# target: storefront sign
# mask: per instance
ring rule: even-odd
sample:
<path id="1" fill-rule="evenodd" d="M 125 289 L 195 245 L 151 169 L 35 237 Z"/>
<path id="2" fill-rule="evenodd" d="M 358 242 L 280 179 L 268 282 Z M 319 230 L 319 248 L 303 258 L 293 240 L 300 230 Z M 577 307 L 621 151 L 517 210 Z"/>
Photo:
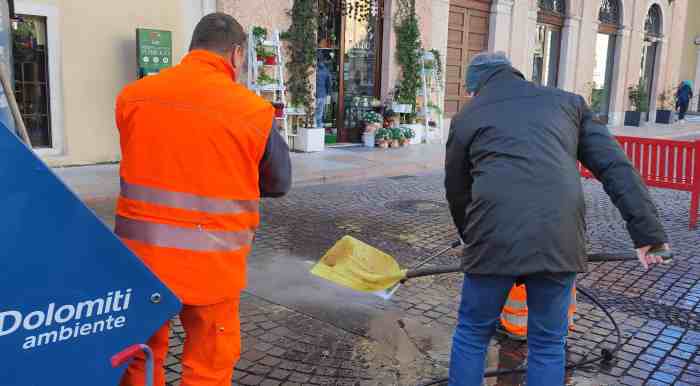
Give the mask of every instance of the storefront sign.
<path id="1" fill-rule="evenodd" d="M 172 33 L 168 31 L 148 29 L 137 29 L 137 49 L 139 72 L 139 78 L 157 73 L 161 70 L 172 66 Z"/>

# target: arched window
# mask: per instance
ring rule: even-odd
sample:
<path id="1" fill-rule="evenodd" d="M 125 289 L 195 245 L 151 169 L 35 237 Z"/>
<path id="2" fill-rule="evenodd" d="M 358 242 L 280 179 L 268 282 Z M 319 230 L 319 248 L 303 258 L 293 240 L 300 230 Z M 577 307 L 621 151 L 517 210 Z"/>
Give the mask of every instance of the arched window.
<path id="1" fill-rule="evenodd" d="M 562 18 L 565 14 L 566 8 L 564 0 L 538 0 L 538 6 L 540 11 L 562 16 Z"/>
<path id="2" fill-rule="evenodd" d="M 617 41 L 616 36 L 621 24 L 619 0 L 600 0 L 600 6 L 598 15 L 598 19 L 600 23 L 598 33 L 596 38 L 595 55 L 595 66 L 593 76 L 593 86 L 591 92 L 591 108 L 596 114 L 599 120 L 607 123 L 609 119 L 611 97 L 612 91 L 612 79 L 615 56 L 615 49 Z"/>
<path id="3" fill-rule="evenodd" d="M 538 0 L 538 20 L 537 27 L 535 31 L 535 45 L 533 55 L 533 82 L 545 86 L 556 87 L 558 84 L 559 62 L 561 51 L 561 45 L 562 29 L 564 25 L 566 10 L 566 5 L 564 0 Z"/>
<path id="4" fill-rule="evenodd" d="M 598 16 L 601 25 L 614 26 L 616 30 L 621 23 L 620 14 L 620 9 L 619 0 L 601 0 L 601 3 Z"/>
<path id="5" fill-rule="evenodd" d="M 661 11 L 660 7 L 656 3 L 650 8 L 645 21 L 645 35 L 652 37 L 660 37 L 662 34 L 662 22 Z"/>
<path id="6" fill-rule="evenodd" d="M 656 62 L 659 49 L 659 39 L 662 35 L 663 25 L 661 9 L 658 4 L 654 4 L 650 8 L 647 14 L 644 27 L 645 35 L 642 50 L 642 57 L 640 71 L 640 79 L 645 88 L 645 91 L 648 97 L 646 108 L 648 111 L 652 100 L 655 100 L 656 96 L 652 94 L 656 76 L 655 72 L 656 66 Z M 643 116 L 647 120 L 650 118 L 647 111 Z"/>

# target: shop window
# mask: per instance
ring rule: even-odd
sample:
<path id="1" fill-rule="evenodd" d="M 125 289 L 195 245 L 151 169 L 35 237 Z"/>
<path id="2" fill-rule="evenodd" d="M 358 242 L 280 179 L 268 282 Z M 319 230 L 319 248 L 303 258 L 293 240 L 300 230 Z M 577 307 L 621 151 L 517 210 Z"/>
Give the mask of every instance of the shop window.
<path id="1" fill-rule="evenodd" d="M 49 70 L 47 35 L 47 17 L 27 15 L 18 15 L 12 26 L 14 71 L 15 91 L 17 101 L 32 144 L 36 148 L 50 148 L 54 147 L 52 132 L 50 97 Z"/>
<path id="2" fill-rule="evenodd" d="M 613 73 L 617 31 L 620 29 L 619 0 L 602 0 L 600 5 L 598 18 L 600 23 L 596 39 L 595 60 L 595 64 L 592 93 L 591 98 L 591 107 L 600 121 L 607 123 L 610 110 L 610 106 L 612 90 L 612 79 Z"/>
<path id="3" fill-rule="evenodd" d="M 655 82 L 656 76 L 655 72 L 656 68 L 657 57 L 659 50 L 659 39 L 662 34 L 662 26 L 661 11 L 659 6 L 655 4 L 649 8 L 645 22 L 645 34 L 642 49 L 642 57 L 640 69 L 640 78 L 647 94 L 647 110 L 651 106 L 653 86 Z M 643 119 L 650 120 L 648 111 L 643 114 Z"/>
<path id="4" fill-rule="evenodd" d="M 559 63 L 561 52 L 562 29 L 564 24 L 566 7 L 563 0 L 539 0 L 538 5 L 539 9 L 535 40 L 535 45 L 533 55 L 533 64 L 532 78 L 533 82 L 544 86 L 553 87 L 557 87 L 558 83 Z"/>

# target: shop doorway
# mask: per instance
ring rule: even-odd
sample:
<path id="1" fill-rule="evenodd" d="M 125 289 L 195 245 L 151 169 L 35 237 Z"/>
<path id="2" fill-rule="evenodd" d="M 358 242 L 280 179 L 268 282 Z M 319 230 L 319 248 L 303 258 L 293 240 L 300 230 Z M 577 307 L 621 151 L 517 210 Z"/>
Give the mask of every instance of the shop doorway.
<path id="1" fill-rule="evenodd" d="M 316 77 L 317 97 L 316 102 L 317 124 L 325 128 L 327 144 L 350 143 L 360 142 L 363 129 L 362 115 L 366 112 L 378 108 L 381 82 L 381 62 L 384 0 L 319 0 L 319 26 Z"/>
<path id="2" fill-rule="evenodd" d="M 448 45 L 446 59 L 445 114 L 450 117 L 459 112 L 469 99 L 465 87 L 466 69 L 472 57 L 477 54 L 487 50 L 489 35 L 489 15 L 491 7 L 491 0 L 450 0 L 448 31 Z"/>

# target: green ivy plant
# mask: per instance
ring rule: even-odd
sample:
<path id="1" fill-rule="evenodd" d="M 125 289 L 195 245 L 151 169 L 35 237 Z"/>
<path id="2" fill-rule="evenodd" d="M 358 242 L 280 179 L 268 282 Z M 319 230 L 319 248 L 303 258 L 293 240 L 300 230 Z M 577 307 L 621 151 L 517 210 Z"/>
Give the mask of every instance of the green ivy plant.
<path id="1" fill-rule="evenodd" d="M 419 25 L 415 7 L 415 0 L 398 0 L 398 12 L 394 28 L 397 38 L 397 60 L 402 70 L 402 74 L 401 79 L 397 85 L 397 90 L 395 98 L 400 103 L 413 105 L 415 111 L 417 91 L 421 87 L 420 66 L 421 42 Z"/>
<path id="2" fill-rule="evenodd" d="M 310 80 L 316 61 L 318 18 L 317 0 L 294 0 L 292 8 L 288 13 L 291 18 L 290 28 L 283 34 L 282 38 L 289 43 L 289 48 L 291 55 L 291 59 L 286 65 L 289 75 L 286 85 L 291 97 L 291 106 L 305 107 L 305 124 L 309 125 L 313 120 L 312 86 Z"/>

